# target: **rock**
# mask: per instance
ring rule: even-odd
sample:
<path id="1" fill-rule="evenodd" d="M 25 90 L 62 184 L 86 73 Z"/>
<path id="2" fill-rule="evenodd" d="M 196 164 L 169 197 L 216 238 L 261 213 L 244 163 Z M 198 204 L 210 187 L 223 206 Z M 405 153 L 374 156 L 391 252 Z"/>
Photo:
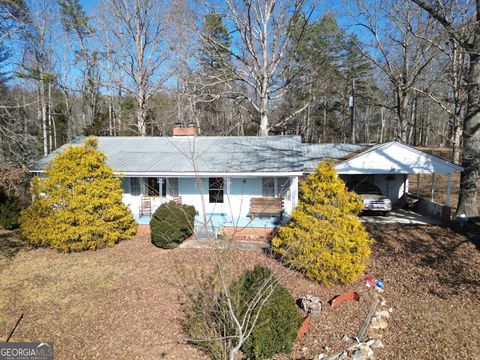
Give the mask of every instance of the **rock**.
<path id="1" fill-rule="evenodd" d="M 368 357 L 366 353 L 365 353 L 361 350 L 355 350 L 352 355 L 351 358 L 353 360 L 367 360 Z"/>
<path id="2" fill-rule="evenodd" d="M 369 346 L 373 349 L 383 348 L 384 346 L 383 342 L 379 339 L 375 339 L 373 344 Z"/>
<path id="3" fill-rule="evenodd" d="M 375 314 L 376 317 L 381 318 L 385 318 L 385 319 L 390 317 L 390 312 L 387 310 L 382 310 L 384 311 L 380 311 Z"/>
<path id="4" fill-rule="evenodd" d="M 368 355 L 366 356 L 371 356 L 373 355 L 373 351 L 370 347 L 370 346 L 365 343 L 360 343 L 362 344 L 359 344 L 357 349 L 361 351 L 366 354 Z"/>
<path id="5" fill-rule="evenodd" d="M 371 328 L 374 329 L 386 329 L 388 325 L 386 321 L 382 318 L 373 317 L 371 321 Z"/>
<path id="6" fill-rule="evenodd" d="M 346 335 L 344 335 L 341 340 L 344 342 L 348 342 L 350 339 L 351 338 Z"/>
<path id="7" fill-rule="evenodd" d="M 343 360 L 347 358 L 348 354 L 346 351 L 344 351 L 338 356 L 338 360 Z"/>
<path id="8" fill-rule="evenodd" d="M 306 313 L 311 315 L 313 317 L 318 317 L 322 308 L 322 302 L 320 298 L 316 296 L 310 295 L 306 295 L 306 296 L 302 298 L 301 302 L 302 308 Z"/>
<path id="9" fill-rule="evenodd" d="M 376 339 L 370 339 L 365 343 L 369 346 L 371 346 L 375 343 Z"/>
<path id="10" fill-rule="evenodd" d="M 323 354 L 318 355 L 318 360 L 324 359 L 326 356 L 326 354 L 321 353 Z"/>

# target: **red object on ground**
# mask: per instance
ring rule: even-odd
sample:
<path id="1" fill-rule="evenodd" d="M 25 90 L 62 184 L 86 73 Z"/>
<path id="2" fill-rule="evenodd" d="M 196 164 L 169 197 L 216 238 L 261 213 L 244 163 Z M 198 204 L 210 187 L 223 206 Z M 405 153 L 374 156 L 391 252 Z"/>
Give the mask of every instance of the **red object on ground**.
<path id="1" fill-rule="evenodd" d="M 307 315 L 307 316 L 304 320 L 300 328 L 298 329 L 297 334 L 296 340 L 297 342 L 301 341 L 304 336 L 309 330 L 311 322 L 311 318 L 312 319 L 310 315 Z"/>
<path id="2" fill-rule="evenodd" d="M 375 287 L 376 283 L 376 279 L 372 277 L 369 276 L 367 277 L 362 281 L 367 285 L 370 286 Z"/>
<path id="3" fill-rule="evenodd" d="M 353 300 L 358 301 L 360 300 L 360 296 L 357 292 L 351 291 L 350 292 L 346 292 L 333 298 L 330 302 L 331 306 L 334 306 L 341 303 L 345 301 L 349 301 Z"/>

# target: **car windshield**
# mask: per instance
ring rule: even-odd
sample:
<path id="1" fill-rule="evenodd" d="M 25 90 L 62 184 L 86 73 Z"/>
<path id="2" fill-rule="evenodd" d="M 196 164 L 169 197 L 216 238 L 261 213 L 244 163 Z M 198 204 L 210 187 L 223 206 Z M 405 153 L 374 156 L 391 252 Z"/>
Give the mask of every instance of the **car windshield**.
<path id="1" fill-rule="evenodd" d="M 358 194 L 383 195 L 382 194 L 380 190 L 377 186 L 369 183 L 360 183 L 356 184 L 351 184 L 349 187 L 350 189 Z"/>

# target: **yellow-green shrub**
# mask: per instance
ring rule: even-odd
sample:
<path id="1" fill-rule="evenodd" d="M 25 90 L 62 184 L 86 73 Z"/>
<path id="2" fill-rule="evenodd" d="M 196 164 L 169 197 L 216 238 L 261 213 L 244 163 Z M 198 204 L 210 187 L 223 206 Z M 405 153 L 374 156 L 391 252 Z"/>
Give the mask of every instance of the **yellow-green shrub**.
<path id="1" fill-rule="evenodd" d="M 34 177 L 31 188 L 34 200 L 30 207 L 22 211 L 20 219 L 22 235 L 33 245 L 46 246 L 65 251 L 74 251 L 100 248 L 113 245 L 121 240 L 129 238 L 135 233 L 136 227 L 132 214 L 122 200 L 122 190 L 120 186 L 120 179 L 113 176 L 113 170 L 106 165 L 106 156 L 96 149 L 97 143 L 95 139 L 89 138 L 80 146 L 70 146 L 62 153 L 58 154 L 46 168 L 46 178 Z"/>
<path id="2" fill-rule="evenodd" d="M 370 254 L 370 246 L 373 241 L 359 220 L 358 215 L 363 207 L 362 201 L 356 194 L 348 191 L 344 183 L 335 172 L 333 163 L 322 162 L 315 173 L 309 175 L 300 187 L 300 203 L 291 215 L 291 221 L 285 226 L 280 228 L 272 243 L 273 251 L 283 257 L 287 263 L 304 272 L 308 278 L 327 284 L 338 283 L 353 283 L 364 270 Z"/>

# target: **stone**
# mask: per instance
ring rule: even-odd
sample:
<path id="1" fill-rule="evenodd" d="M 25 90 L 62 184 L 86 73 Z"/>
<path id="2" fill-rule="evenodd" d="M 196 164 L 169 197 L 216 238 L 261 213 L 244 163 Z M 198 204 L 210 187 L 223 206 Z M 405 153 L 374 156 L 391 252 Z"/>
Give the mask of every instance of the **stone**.
<path id="1" fill-rule="evenodd" d="M 348 342 L 350 339 L 351 338 L 346 335 L 344 335 L 341 340 L 344 342 Z"/>
<path id="2" fill-rule="evenodd" d="M 363 343 L 359 344 L 357 349 L 361 351 L 362 353 L 366 354 L 367 358 L 369 358 L 374 355 L 374 353 L 372 349 L 366 343 Z"/>
<path id="3" fill-rule="evenodd" d="M 352 355 L 351 358 L 353 360 L 367 360 L 368 357 L 366 353 L 365 353 L 361 350 L 355 350 Z"/>
<path id="4" fill-rule="evenodd" d="M 370 339 L 365 343 L 369 346 L 371 346 L 375 343 L 376 339 Z"/>
<path id="5" fill-rule="evenodd" d="M 306 295 L 306 296 L 302 298 L 301 302 L 302 308 L 306 313 L 311 315 L 313 317 L 318 317 L 320 314 L 321 309 L 322 311 L 322 302 L 320 298 L 316 296 L 310 295 Z"/>
<path id="6" fill-rule="evenodd" d="M 379 318 L 384 318 L 386 319 L 390 317 L 390 312 L 387 310 L 383 310 L 378 312 L 374 315 Z"/>
<path id="7" fill-rule="evenodd" d="M 371 319 L 371 328 L 374 329 L 386 329 L 388 325 L 386 321 L 384 319 L 375 317 Z"/>
<path id="8" fill-rule="evenodd" d="M 338 356 L 338 360 L 343 360 L 347 358 L 348 354 L 346 351 L 344 351 Z"/>
<path id="9" fill-rule="evenodd" d="M 375 339 L 375 341 L 371 346 L 372 349 L 375 349 L 384 348 L 384 346 L 383 342 L 379 339 Z"/>

